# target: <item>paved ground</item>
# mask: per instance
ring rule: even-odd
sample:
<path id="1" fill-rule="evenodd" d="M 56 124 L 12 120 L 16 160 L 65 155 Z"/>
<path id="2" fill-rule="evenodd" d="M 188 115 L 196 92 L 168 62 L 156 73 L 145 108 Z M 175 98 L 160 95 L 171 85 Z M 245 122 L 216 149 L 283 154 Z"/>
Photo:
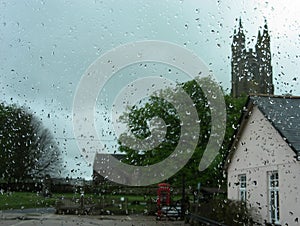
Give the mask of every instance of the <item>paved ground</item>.
<path id="1" fill-rule="evenodd" d="M 97 225 L 102 226 L 153 226 L 168 226 L 175 225 L 179 226 L 188 225 L 181 221 L 156 221 L 154 216 L 133 215 L 127 216 L 85 216 L 63 215 L 58 215 L 54 214 L 52 209 L 29 209 L 31 210 L 9 211 L 0 211 L 0 225 L 7 226 L 36 226 L 34 225 L 50 226 L 52 225 L 59 226 L 63 225 L 70 226 L 82 225 L 87 226 L 93 226 Z"/>

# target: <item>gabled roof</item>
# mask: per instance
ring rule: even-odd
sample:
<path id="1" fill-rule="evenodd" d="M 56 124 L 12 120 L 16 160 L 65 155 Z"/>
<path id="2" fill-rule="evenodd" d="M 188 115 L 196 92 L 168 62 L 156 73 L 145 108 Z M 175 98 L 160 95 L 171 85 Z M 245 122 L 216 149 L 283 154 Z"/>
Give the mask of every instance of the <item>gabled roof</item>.
<path id="1" fill-rule="evenodd" d="M 227 169 L 231 159 L 234 154 L 236 147 L 245 126 L 246 125 L 254 105 L 258 107 L 258 108 L 274 127 L 289 145 L 296 155 L 296 159 L 300 161 L 300 97 L 290 96 L 281 96 L 259 95 L 254 96 L 249 96 L 246 104 L 245 109 L 240 119 L 239 126 L 235 133 L 234 138 L 232 142 L 230 151 L 225 164 L 225 169 Z"/>
<path id="2" fill-rule="evenodd" d="M 105 162 L 108 158 L 107 159 L 107 155 L 111 155 L 112 156 L 118 160 L 121 161 L 125 159 L 126 157 L 126 155 L 121 153 L 122 154 L 115 154 L 105 153 L 107 154 L 101 153 L 96 153 L 94 160 L 94 165 L 96 161 L 99 161 L 100 162 L 104 160 Z"/>
<path id="3" fill-rule="evenodd" d="M 300 157 L 300 97 L 284 96 L 254 96 L 250 98 L 254 105 L 258 106 L 259 109 L 281 135 L 291 147 L 295 151 L 296 155 Z"/>

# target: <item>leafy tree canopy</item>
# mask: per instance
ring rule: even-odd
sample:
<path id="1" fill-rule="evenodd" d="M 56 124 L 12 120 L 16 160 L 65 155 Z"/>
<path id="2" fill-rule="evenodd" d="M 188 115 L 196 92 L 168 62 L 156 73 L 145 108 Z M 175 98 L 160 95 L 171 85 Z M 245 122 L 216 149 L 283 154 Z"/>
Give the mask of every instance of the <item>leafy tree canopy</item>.
<path id="1" fill-rule="evenodd" d="M 181 120 L 176 109 L 179 108 L 167 100 L 174 95 L 174 90 L 167 89 L 150 97 L 148 101 L 142 105 L 137 105 L 130 107 L 128 111 L 121 116 L 120 120 L 127 125 L 128 131 L 119 137 L 120 151 L 126 154 L 125 162 L 134 165 L 148 165 L 156 163 L 168 157 L 175 149 L 179 141 L 181 130 Z M 184 172 L 186 180 L 189 185 L 194 186 L 199 182 L 206 186 L 223 186 L 225 181 L 223 170 L 223 165 L 228 152 L 229 146 L 246 100 L 246 97 L 234 98 L 228 95 L 224 95 L 226 106 L 227 119 L 225 137 L 220 151 L 218 155 L 210 166 L 204 172 L 199 172 L 198 166 L 210 136 L 211 128 L 211 114 L 208 101 L 206 96 L 197 82 L 193 80 L 182 84 L 178 84 L 178 87 L 183 89 L 192 100 L 197 111 L 199 119 L 199 140 L 195 151 L 192 157 L 182 170 L 167 181 L 175 185 L 180 185 L 182 175 Z M 144 140 L 150 137 L 154 130 L 156 136 L 159 136 L 160 143 L 150 150 L 128 145 L 128 140 L 134 141 L 134 137 L 140 139 Z M 156 131 L 150 123 L 154 117 L 159 117 L 165 122 L 157 127 L 162 131 Z M 208 84 L 206 81 L 200 83 L 203 84 Z M 209 84 L 210 89 L 214 85 Z M 189 117 L 188 113 L 185 117 Z"/>
<path id="2" fill-rule="evenodd" d="M 19 107 L 15 105 L 6 105 L 2 103 L 0 107 L 0 178 L 5 181 L 12 182 L 21 181 L 28 178 L 39 177 L 43 176 L 47 174 L 58 175 L 61 168 L 61 153 L 51 133 L 48 129 L 44 128 L 40 120 L 26 109 L 25 107 Z"/>

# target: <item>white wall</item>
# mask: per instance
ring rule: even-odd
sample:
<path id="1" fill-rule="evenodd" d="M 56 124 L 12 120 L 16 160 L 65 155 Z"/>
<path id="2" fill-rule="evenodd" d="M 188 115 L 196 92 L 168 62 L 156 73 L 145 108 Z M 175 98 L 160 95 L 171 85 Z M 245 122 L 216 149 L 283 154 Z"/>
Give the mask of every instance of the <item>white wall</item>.
<path id="1" fill-rule="evenodd" d="M 243 132 L 234 155 L 231 160 L 228 170 L 228 199 L 238 200 L 239 186 L 234 183 L 238 183 L 238 174 L 246 174 L 247 178 L 247 199 L 249 206 L 254 207 L 258 212 L 262 219 L 269 222 L 268 201 L 268 186 L 267 171 L 278 170 L 279 176 L 280 218 L 281 225 L 300 225 L 300 162 L 295 159 L 295 154 L 289 146 L 283 139 L 277 131 L 255 106 Z M 298 218 L 299 224 L 294 220 Z"/>

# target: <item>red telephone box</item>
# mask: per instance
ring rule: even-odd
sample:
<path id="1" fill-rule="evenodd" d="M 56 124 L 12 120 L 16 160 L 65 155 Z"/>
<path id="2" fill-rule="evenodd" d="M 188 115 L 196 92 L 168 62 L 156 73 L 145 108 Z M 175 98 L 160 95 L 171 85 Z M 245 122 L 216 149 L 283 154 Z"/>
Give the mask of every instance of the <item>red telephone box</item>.
<path id="1" fill-rule="evenodd" d="M 161 218 L 162 212 L 162 208 L 170 205 L 170 184 L 164 183 L 160 183 L 159 185 L 158 183 L 157 198 L 157 217 L 160 218 Z"/>

